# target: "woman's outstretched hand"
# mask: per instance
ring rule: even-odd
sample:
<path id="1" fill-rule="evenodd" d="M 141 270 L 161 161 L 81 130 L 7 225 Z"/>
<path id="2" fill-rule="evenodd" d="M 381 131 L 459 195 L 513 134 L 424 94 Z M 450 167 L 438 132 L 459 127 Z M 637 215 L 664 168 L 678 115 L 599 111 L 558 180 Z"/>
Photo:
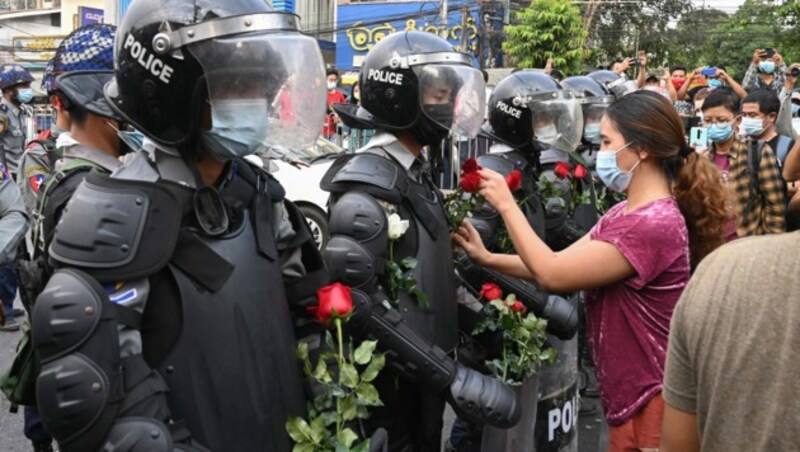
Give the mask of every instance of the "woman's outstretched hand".
<path id="1" fill-rule="evenodd" d="M 488 169 L 481 169 L 479 173 L 482 179 L 479 185 L 477 193 L 485 199 L 496 211 L 502 215 L 510 208 L 516 206 L 515 200 L 509 188 L 505 177 L 498 173 Z"/>
<path id="2" fill-rule="evenodd" d="M 454 244 L 462 248 L 473 261 L 479 265 L 484 265 L 491 253 L 486 248 L 478 232 L 468 221 L 464 221 L 458 229 L 452 236 Z"/>

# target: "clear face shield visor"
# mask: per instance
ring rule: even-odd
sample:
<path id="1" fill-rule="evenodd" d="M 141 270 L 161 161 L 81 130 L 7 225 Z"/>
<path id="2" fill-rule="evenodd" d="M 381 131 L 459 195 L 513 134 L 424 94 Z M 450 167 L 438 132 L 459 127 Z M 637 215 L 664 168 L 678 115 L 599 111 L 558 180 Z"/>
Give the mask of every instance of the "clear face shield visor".
<path id="1" fill-rule="evenodd" d="M 154 39 L 154 47 L 162 53 L 174 51 L 187 51 L 198 60 L 203 70 L 208 91 L 208 99 L 211 109 L 212 129 L 226 129 L 232 133 L 238 133 L 249 144 L 259 143 L 266 148 L 275 145 L 299 149 L 313 145 L 323 124 L 326 107 L 325 74 L 322 56 L 317 41 L 299 33 L 297 16 L 283 13 L 263 13 L 223 18 L 181 28 L 176 31 L 159 34 Z"/>
<path id="2" fill-rule="evenodd" d="M 545 149 L 551 148 L 566 152 L 573 152 L 580 143 L 583 133 L 583 114 L 579 100 L 572 98 L 561 98 L 552 100 L 533 103 L 529 107 L 533 115 L 533 123 L 534 141 L 538 142 L 541 147 Z"/>
<path id="3" fill-rule="evenodd" d="M 420 103 L 423 114 L 440 126 L 450 130 L 455 134 L 473 138 L 478 134 L 484 118 L 485 108 L 485 86 L 482 73 L 473 67 L 456 64 L 430 64 L 415 69 L 419 80 Z"/>

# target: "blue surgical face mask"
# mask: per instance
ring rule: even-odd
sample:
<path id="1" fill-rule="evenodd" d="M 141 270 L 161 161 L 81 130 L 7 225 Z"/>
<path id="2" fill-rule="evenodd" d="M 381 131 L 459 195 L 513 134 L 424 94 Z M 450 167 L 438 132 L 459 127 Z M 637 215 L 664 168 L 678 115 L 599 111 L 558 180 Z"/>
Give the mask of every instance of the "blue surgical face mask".
<path id="1" fill-rule="evenodd" d="M 629 142 L 622 147 L 616 150 L 602 150 L 597 153 L 596 169 L 597 173 L 600 178 L 607 187 L 612 190 L 621 193 L 625 192 L 629 186 L 632 179 L 633 173 L 641 162 L 640 160 L 628 171 L 623 171 L 618 167 L 616 154 L 625 149 L 633 143 Z"/>
<path id="2" fill-rule="evenodd" d="M 770 74 L 774 72 L 776 66 L 774 62 L 769 60 L 767 60 L 759 62 L 759 67 L 761 71 L 765 73 Z"/>
<path id="3" fill-rule="evenodd" d="M 600 122 L 595 122 L 593 123 L 587 123 L 584 128 L 584 139 L 588 142 L 595 144 L 598 144 L 600 141 Z"/>
<path id="4" fill-rule="evenodd" d="M 723 143 L 729 140 L 733 134 L 733 129 L 732 124 L 728 123 L 729 124 L 715 124 L 709 127 L 708 128 L 708 137 L 712 142 L 717 143 Z"/>
<path id="5" fill-rule="evenodd" d="M 200 138 L 208 151 L 221 160 L 225 161 L 246 156 L 252 154 L 262 146 L 266 137 L 268 128 L 268 115 L 266 101 L 262 99 L 232 99 L 215 101 L 212 108 L 212 129 L 208 131 L 201 131 Z"/>
<path id="6" fill-rule="evenodd" d="M 742 126 L 743 132 L 745 136 L 753 137 L 757 137 L 763 134 L 765 129 L 764 124 L 764 120 L 759 118 L 742 118 Z"/>
<path id="7" fill-rule="evenodd" d="M 717 79 L 709 79 L 708 83 L 709 87 L 714 88 L 720 88 L 723 86 L 723 82 L 721 80 Z"/>
<path id="8" fill-rule="evenodd" d="M 800 112 L 800 104 L 792 104 L 791 108 L 792 114 L 793 116 L 797 116 Z"/>
<path id="9" fill-rule="evenodd" d="M 32 101 L 34 96 L 33 89 L 29 88 L 21 88 L 17 90 L 17 99 L 22 103 L 28 103 Z"/>
<path id="10" fill-rule="evenodd" d="M 125 145 L 126 145 L 133 151 L 137 151 L 141 149 L 143 144 L 143 141 L 145 137 L 143 133 L 137 130 L 132 131 L 122 131 L 118 132 L 118 135 Z"/>

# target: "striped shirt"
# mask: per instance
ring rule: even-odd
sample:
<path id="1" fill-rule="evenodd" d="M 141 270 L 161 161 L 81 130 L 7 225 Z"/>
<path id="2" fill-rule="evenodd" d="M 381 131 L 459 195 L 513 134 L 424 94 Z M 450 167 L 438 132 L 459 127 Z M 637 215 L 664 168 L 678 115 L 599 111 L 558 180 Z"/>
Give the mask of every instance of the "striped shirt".
<path id="1" fill-rule="evenodd" d="M 741 237 L 785 232 L 786 226 L 785 222 L 786 204 L 784 184 L 776 156 L 768 144 L 763 144 L 761 159 L 758 165 L 756 177 L 757 184 L 751 183 L 752 177 L 748 164 L 749 153 L 748 146 L 756 142 L 742 141 L 737 138 L 730 152 L 731 163 L 729 179 L 734 183 L 737 219 L 737 236 Z"/>

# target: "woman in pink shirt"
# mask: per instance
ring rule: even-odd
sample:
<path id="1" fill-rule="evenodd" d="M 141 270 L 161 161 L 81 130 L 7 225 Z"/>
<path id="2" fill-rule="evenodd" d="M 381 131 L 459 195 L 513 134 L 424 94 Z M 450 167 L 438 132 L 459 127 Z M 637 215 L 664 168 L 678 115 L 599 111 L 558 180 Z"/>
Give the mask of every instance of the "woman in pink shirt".
<path id="1" fill-rule="evenodd" d="M 601 122 L 601 147 L 597 160 L 598 175 L 610 189 L 626 193 L 628 199 L 610 209 L 587 235 L 564 251 L 555 253 L 537 236 L 516 204 L 503 177 L 489 170 L 483 170 L 479 192 L 502 216 L 519 255 L 492 254 L 486 250 L 476 230 L 466 221 L 453 238 L 478 264 L 512 275 L 536 281 L 543 289 L 558 293 L 586 290 L 586 318 L 606 419 L 610 426 L 609 452 L 659 448 L 663 402 L 661 394 L 670 320 L 675 305 L 689 279 L 691 270 L 704 257 L 725 241 L 725 222 L 724 187 L 712 163 L 694 152 L 686 143 L 681 120 L 671 103 L 661 96 L 645 91 L 639 91 L 621 98 L 611 105 Z"/>

